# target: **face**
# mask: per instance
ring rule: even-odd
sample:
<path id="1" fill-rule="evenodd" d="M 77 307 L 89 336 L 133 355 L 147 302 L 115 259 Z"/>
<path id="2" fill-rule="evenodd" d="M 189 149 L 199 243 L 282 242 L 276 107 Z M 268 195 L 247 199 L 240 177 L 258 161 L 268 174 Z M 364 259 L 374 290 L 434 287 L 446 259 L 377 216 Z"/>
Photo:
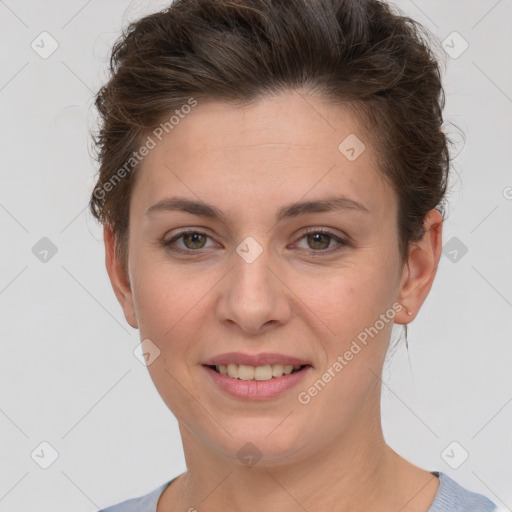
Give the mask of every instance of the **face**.
<path id="1" fill-rule="evenodd" d="M 405 318 L 397 301 L 408 276 L 398 257 L 397 198 L 378 171 L 376 150 L 348 110 L 291 91 L 242 108 L 214 102 L 200 103 L 147 155 L 131 196 L 128 271 L 130 285 L 114 284 L 129 323 L 140 330 L 141 340 L 151 340 L 151 351 L 158 355 L 147 368 L 158 391 L 179 422 L 183 435 L 196 445 L 233 461 L 240 460 L 240 449 L 251 442 L 261 453 L 260 465 L 318 454 L 348 436 L 365 442 L 379 420 L 379 379 L 393 323 Z M 239 378 L 223 375 L 205 365 L 238 363 L 265 369 L 240 368 Z M 273 363 L 306 365 L 298 371 L 268 380 L 269 372 L 283 374 Z M 339 143 L 355 135 L 366 147 L 356 159 L 353 151 Z M 333 209 L 290 207 L 296 203 L 335 200 Z M 213 209 L 185 208 L 172 198 L 207 203 Z"/>

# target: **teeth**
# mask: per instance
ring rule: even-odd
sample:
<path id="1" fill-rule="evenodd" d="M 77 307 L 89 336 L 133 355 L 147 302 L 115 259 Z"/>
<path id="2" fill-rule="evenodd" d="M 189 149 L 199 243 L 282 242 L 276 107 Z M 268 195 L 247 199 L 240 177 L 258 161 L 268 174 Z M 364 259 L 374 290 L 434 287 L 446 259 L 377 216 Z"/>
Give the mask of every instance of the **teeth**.
<path id="1" fill-rule="evenodd" d="M 272 365 L 272 376 L 274 377 L 278 377 L 282 376 L 284 372 L 283 370 L 284 366 L 281 364 L 274 364 L 276 365 Z"/>
<path id="2" fill-rule="evenodd" d="M 229 364 L 228 366 L 227 364 L 227 373 L 230 377 L 234 378 L 238 378 L 238 365 L 233 364 Z"/>
<path id="3" fill-rule="evenodd" d="M 293 370 L 297 370 L 301 368 L 301 365 L 285 365 L 279 364 L 260 366 L 257 367 L 245 365 L 230 364 L 228 365 L 217 365 L 216 370 L 220 373 L 236 379 L 245 380 L 255 380 L 264 381 L 279 377 L 290 374 Z"/>
<path id="4" fill-rule="evenodd" d="M 255 368 L 250 366 L 243 365 L 239 365 L 238 368 L 238 378 L 242 380 L 253 380 L 255 375 Z"/>

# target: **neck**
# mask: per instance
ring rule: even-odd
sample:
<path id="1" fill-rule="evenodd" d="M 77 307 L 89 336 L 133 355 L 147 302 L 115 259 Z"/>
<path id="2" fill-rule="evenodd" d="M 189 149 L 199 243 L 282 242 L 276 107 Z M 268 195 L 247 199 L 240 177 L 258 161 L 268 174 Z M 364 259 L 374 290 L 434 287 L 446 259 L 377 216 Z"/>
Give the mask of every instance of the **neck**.
<path id="1" fill-rule="evenodd" d="M 257 463 L 251 467 L 246 467 L 238 460 L 229 459 L 207 446 L 180 423 L 188 471 L 168 488 L 158 503 L 158 512 L 177 510 L 213 510 L 255 512 L 263 510 L 270 512 L 290 512 L 302 509 L 312 511 L 361 511 L 370 509 L 375 511 L 400 510 L 404 512 L 427 509 L 437 491 L 436 478 L 406 461 L 387 446 L 383 437 L 380 422 L 362 418 L 360 422 L 353 423 L 350 429 L 323 445 L 318 444 L 314 454 L 297 458 L 285 464 L 273 463 Z"/>

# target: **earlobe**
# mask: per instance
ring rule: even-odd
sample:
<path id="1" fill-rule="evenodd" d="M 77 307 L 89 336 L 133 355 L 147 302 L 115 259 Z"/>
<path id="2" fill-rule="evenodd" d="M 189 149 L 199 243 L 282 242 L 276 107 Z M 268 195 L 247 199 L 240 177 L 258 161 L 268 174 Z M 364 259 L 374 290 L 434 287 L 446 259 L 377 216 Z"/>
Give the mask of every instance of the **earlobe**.
<path id="1" fill-rule="evenodd" d="M 138 328 L 134 307 L 133 297 L 131 287 L 128 281 L 126 273 L 115 251 L 115 238 L 110 228 L 105 225 L 103 229 L 105 249 L 105 262 L 108 275 L 115 294 L 123 310 L 126 319 L 130 326 L 134 328 Z"/>
<path id="2" fill-rule="evenodd" d="M 412 244 L 407 263 L 403 270 L 399 293 L 397 300 L 404 308 L 395 317 L 395 322 L 399 324 L 407 324 L 413 320 L 424 302 L 432 286 L 437 270 L 442 248 L 442 217 L 438 209 L 433 209 L 427 215 L 424 222 L 425 233 L 422 239 Z M 411 316 L 406 312 L 411 311 Z"/>

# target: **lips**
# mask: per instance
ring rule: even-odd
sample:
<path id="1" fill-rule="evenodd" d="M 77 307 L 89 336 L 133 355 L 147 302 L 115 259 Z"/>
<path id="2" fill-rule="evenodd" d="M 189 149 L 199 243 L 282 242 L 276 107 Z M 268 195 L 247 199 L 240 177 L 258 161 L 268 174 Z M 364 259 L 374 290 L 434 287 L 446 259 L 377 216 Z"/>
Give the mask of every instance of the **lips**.
<path id="1" fill-rule="evenodd" d="M 233 364 L 251 366 L 256 367 L 261 366 L 281 364 L 284 366 L 288 365 L 297 366 L 312 366 L 309 361 L 292 356 L 276 353 L 269 353 L 251 354 L 236 352 L 231 352 L 229 353 L 221 354 L 209 359 L 202 364 L 206 366 L 216 366 Z"/>
<path id="2" fill-rule="evenodd" d="M 288 374 L 283 374 L 275 378 L 267 375 L 265 380 L 259 380 L 256 378 L 248 380 L 236 378 L 218 372 L 210 366 L 202 364 L 205 374 L 215 385 L 212 391 L 210 386 L 205 386 L 206 392 L 213 393 L 213 398 L 217 397 L 217 390 L 224 394 L 239 399 L 252 401 L 269 400 L 280 396 L 295 387 L 310 375 L 313 369 L 310 365 L 303 366 L 298 370 Z M 237 366 L 234 362 L 229 366 Z"/>

